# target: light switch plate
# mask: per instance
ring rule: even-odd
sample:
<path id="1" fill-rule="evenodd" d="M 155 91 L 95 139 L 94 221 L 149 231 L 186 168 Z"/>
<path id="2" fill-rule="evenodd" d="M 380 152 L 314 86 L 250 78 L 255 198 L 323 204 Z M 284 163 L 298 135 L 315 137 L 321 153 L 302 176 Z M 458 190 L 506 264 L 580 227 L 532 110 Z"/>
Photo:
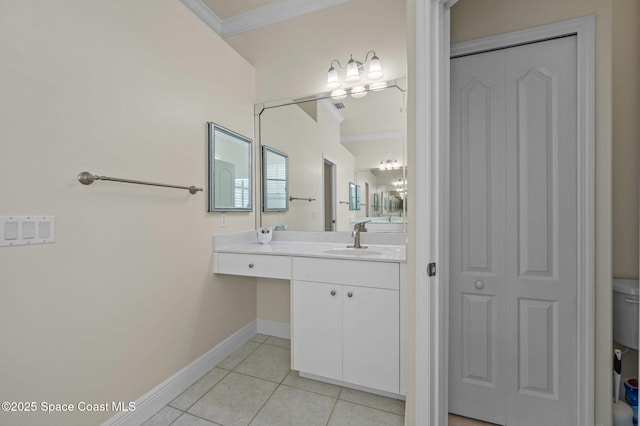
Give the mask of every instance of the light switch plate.
<path id="1" fill-rule="evenodd" d="M 0 216 L 0 246 L 8 246 L 27 245 L 55 243 L 55 216 L 31 215 L 29 216 Z"/>

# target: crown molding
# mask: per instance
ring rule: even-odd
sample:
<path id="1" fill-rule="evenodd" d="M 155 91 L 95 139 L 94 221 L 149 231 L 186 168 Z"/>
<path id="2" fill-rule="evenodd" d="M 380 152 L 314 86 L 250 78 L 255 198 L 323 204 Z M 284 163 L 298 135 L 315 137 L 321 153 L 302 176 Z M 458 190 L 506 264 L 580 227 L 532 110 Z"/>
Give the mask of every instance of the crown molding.
<path id="1" fill-rule="evenodd" d="M 255 9 L 245 13 L 228 18 L 223 21 L 223 31 L 221 35 L 224 38 L 246 31 L 258 28 L 317 11 L 351 1 L 349 0 L 281 0 L 271 4 Z"/>
<path id="2" fill-rule="evenodd" d="M 200 0 L 181 0 L 192 12 L 201 19 L 221 37 L 226 38 L 244 32 L 303 15 L 348 2 L 349 0 L 280 0 L 274 3 L 222 20 L 206 5 Z"/>
<path id="3" fill-rule="evenodd" d="M 181 0 L 182 3 L 219 35 L 221 35 L 223 31 L 223 21 L 208 8 L 201 0 Z"/>

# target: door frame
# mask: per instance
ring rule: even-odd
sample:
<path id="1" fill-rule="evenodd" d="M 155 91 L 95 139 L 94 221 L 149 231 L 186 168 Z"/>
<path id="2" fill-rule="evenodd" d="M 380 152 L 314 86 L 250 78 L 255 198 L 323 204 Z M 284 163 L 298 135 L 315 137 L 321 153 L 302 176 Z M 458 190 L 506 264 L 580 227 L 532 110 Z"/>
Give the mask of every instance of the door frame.
<path id="1" fill-rule="evenodd" d="M 577 325 L 576 366 L 577 370 L 576 401 L 577 425 L 594 425 L 595 274 L 595 18 L 590 16 L 484 38 L 450 46 L 450 8 L 459 0 L 410 0 L 415 6 L 415 61 L 410 65 L 415 91 L 412 132 L 415 139 L 415 194 L 413 198 L 415 205 L 415 246 L 414 271 L 415 275 L 414 322 L 415 344 L 413 348 L 414 383 L 413 412 L 408 414 L 416 424 L 435 426 L 447 424 L 448 400 L 448 341 L 449 195 L 449 64 L 452 51 L 457 55 L 517 45 L 572 34 L 577 35 L 578 155 L 578 208 Z M 427 265 L 433 261 L 437 266 L 437 274 L 429 277 Z"/>
<path id="2" fill-rule="evenodd" d="M 326 193 L 327 189 L 331 189 L 331 202 L 330 209 L 332 217 L 329 219 L 332 221 L 331 226 L 331 232 L 337 231 L 338 222 L 336 201 L 337 197 L 336 191 L 337 187 L 336 183 L 337 177 L 337 163 L 330 157 L 323 153 L 322 158 L 323 158 L 322 162 L 323 202 L 323 228 L 326 228 L 326 206 L 324 206 L 324 202 L 326 199 Z M 325 166 L 329 163 L 331 170 L 331 188 L 326 188 L 325 184 L 326 180 L 325 171 Z"/>

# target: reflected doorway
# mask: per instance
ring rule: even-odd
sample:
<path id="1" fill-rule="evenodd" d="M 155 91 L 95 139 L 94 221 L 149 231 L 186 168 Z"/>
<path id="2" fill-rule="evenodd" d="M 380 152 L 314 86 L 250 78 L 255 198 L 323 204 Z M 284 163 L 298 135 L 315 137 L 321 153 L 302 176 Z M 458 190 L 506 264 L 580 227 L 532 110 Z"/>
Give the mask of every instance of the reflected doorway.
<path id="1" fill-rule="evenodd" d="M 369 184 L 368 182 L 365 182 L 365 198 L 364 202 L 365 208 L 365 217 L 369 217 L 371 216 L 370 211 L 369 204 L 370 206 L 369 197 L 370 196 L 369 193 L 370 193 Z"/>
<path id="2" fill-rule="evenodd" d="M 324 157 L 323 176 L 324 198 L 324 231 L 336 231 L 336 214 L 335 189 L 336 165 L 332 162 L 325 158 Z"/>

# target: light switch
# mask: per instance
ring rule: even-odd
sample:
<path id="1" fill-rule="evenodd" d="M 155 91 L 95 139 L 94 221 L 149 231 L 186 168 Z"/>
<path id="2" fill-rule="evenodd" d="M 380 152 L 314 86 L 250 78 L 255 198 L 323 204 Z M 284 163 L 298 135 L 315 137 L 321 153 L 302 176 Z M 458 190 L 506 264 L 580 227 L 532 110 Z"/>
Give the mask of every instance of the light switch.
<path id="1" fill-rule="evenodd" d="M 14 246 L 55 243 L 56 239 L 55 224 L 55 216 L 33 215 L 27 216 L 0 216 L 0 246 Z"/>
<path id="2" fill-rule="evenodd" d="M 17 240 L 18 238 L 18 222 L 5 222 L 5 229 L 4 231 L 5 235 L 4 239 L 7 240 Z"/>
<path id="3" fill-rule="evenodd" d="M 39 222 L 39 230 L 38 234 L 39 238 L 45 239 L 50 237 L 50 222 Z"/>
<path id="4" fill-rule="evenodd" d="M 25 239 L 31 239 L 35 238 L 35 222 L 23 222 L 22 225 L 22 238 Z"/>

